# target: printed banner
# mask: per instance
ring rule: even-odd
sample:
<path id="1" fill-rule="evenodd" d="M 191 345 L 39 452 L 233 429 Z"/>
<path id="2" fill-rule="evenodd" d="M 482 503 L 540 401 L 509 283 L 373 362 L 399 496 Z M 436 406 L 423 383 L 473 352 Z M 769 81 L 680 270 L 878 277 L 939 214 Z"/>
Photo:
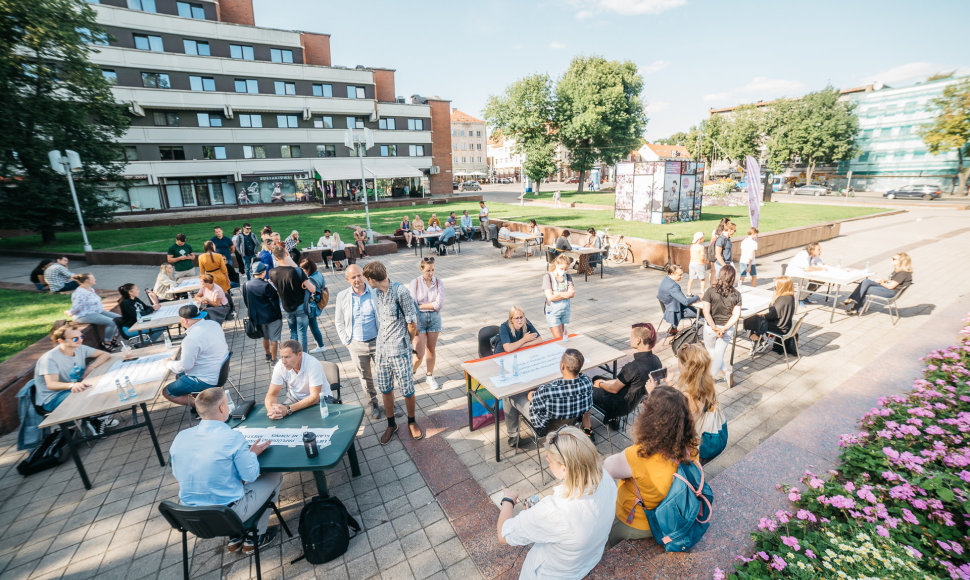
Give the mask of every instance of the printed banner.
<path id="1" fill-rule="evenodd" d="M 751 156 L 746 156 L 746 173 L 748 197 L 749 215 L 751 226 L 757 228 L 760 215 L 761 187 L 761 173 L 760 166 L 757 160 Z"/>

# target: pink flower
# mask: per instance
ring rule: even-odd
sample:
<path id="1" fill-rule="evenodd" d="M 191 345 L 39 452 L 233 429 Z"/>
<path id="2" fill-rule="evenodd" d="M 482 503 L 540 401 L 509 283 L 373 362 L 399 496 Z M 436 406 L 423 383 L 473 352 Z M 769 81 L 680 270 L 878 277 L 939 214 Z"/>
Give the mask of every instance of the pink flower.
<path id="1" fill-rule="evenodd" d="M 785 561 L 777 555 L 772 556 L 772 563 L 769 565 L 776 570 L 780 571 L 784 569 L 787 565 Z"/>
<path id="2" fill-rule="evenodd" d="M 970 483 L 970 471 L 964 470 L 961 471 L 956 474 L 964 481 Z"/>
<path id="3" fill-rule="evenodd" d="M 796 551 L 800 551 L 800 546 L 798 541 L 796 537 L 790 536 L 785 536 L 783 535 L 779 537 L 785 545 L 795 550 Z"/>
<path id="4" fill-rule="evenodd" d="M 909 523 L 915 525 L 919 525 L 920 523 L 913 513 L 909 509 L 903 508 L 901 510 L 904 520 Z"/>
<path id="5" fill-rule="evenodd" d="M 791 502 L 795 502 L 801 499 L 801 495 L 798 489 L 793 489 L 789 491 L 788 497 Z"/>
<path id="6" fill-rule="evenodd" d="M 775 515 L 778 519 L 780 523 L 788 523 L 791 515 L 791 513 L 782 510 L 778 510 Z"/>
<path id="7" fill-rule="evenodd" d="M 913 558 L 918 560 L 922 558 L 922 553 L 916 549 L 911 546 L 907 545 L 904 547 L 909 551 Z"/>
<path id="8" fill-rule="evenodd" d="M 763 551 L 758 551 L 757 556 L 761 557 L 763 560 L 768 561 L 769 557 L 767 553 Z"/>
<path id="9" fill-rule="evenodd" d="M 761 518 L 759 521 L 758 528 L 762 530 L 775 531 L 777 527 L 775 521 L 770 518 Z"/>
<path id="10" fill-rule="evenodd" d="M 928 505 L 926 501 L 919 499 L 914 499 L 909 503 L 914 507 L 920 510 L 924 510 L 928 509 Z"/>
<path id="11" fill-rule="evenodd" d="M 816 477 L 811 477 L 808 483 L 813 489 L 821 489 L 824 485 L 824 481 Z"/>
<path id="12" fill-rule="evenodd" d="M 817 558 L 816 557 L 816 556 L 812 550 L 808 549 L 805 550 L 805 554 L 808 558 L 813 559 Z"/>
<path id="13" fill-rule="evenodd" d="M 720 568 L 716 568 L 713 575 L 714 580 L 723 580 L 726 578 L 725 574 Z"/>
<path id="14" fill-rule="evenodd" d="M 843 486 L 846 491 L 851 493 L 855 490 L 855 486 L 853 482 L 852 481 L 848 481 Z"/>
<path id="15" fill-rule="evenodd" d="M 885 527 L 881 525 L 877 525 L 876 528 L 876 532 L 880 535 L 888 538 L 890 535 L 888 531 Z"/>
<path id="16" fill-rule="evenodd" d="M 796 517 L 801 520 L 807 520 L 811 522 L 816 522 L 817 520 L 814 514 L 807 510 L 801 509 L 796 513 Z"/>
<path id="17" fill-rule="evenodd" d="M 830 503 L 833 507 L 843 509 L 851 509 L 855 507 L 855 502 L 850 498 L 840 495 L 836 495 L 829 498 Z"/>

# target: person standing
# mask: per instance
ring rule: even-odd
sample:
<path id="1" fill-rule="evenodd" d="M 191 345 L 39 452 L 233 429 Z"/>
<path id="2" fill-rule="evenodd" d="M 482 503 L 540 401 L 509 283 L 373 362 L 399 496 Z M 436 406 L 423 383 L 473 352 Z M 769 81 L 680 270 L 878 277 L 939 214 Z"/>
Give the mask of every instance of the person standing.
<path id="1" fill-rule="evenodd" d="M 739 272 L 738 285 L 742 286 L 746 276 L 750 275 L 751 279 L 751 287 L 756 287 L 757 275 L 757 270 L 755 260 L 758 247 L 758 228 L 751 227 L 746 238 L 741 243 L 741 253 L 739 261 Z"/>
<path id="2" fill-rule="evenodd" d="M 566 326 L 570 321 L 570 300 L 575 294 L 575 290 L 571 276 L 566 272 L 569 262 L 569 258 L 561 254 L 554 260 L 554 270 L 543 275 L 542 287 L 545 295 L 545 304 L 544 308 L 547 324 L 554 339 L 561 338 L 565 331 Z"/>
<path id="3" fill-rule="evenodd" d="M 394 416 L 394 383 L 397 382 L 406 404 L 408 428 L 413 439 L 418 440 L 424 438 L 424 431 L 415 421 L 414 381 L 411 358 L 412 352 L 412 340 L 417 334 L 417 310 L 409 292 L 402 284 L 391 282 L 387 276 L 385 267 L 380 261 L 373 261 L 364 266 L 363 275 L 374 291 L 378 332 L 376 347 L 377 386 L 382 394 L 388 425 L 379 441 L 385 446 L 398 431 Z"/>
<path id="4" fill-rule="evenodd" d="M 737 226 L 732 222 L 728 222 L 725 226 L 723 231 L 715 242 L 715 252 L 714 275 L 716 279 L 724 265 L 732 264 L 733 244 L 730 237 L 734 235 Z"/>
<path id="5" fill-rule="evenodd" d="M 704 241 L 704 236 L 702 232 L 695 232 L 690 249 L 689 276 L 687 290 L 687 294 L 692 294 L 694 280 L 697 280 L 700 285 L 699 291 L 702 295 L 705 289 L 706 269 Z"/>
<path id="6" fill-rule="evenodd" d="M 72 291 L 78 287 L 78 283 L 71 278 L 75 275 L 68 269 L 69 259 L 65 256 L 60 256 L 44 272 L 44 277 L 51 293 L 65 291 Z"/>
<path id="7" fill-rule="evenodd" d="M 275 262 L 273 258 L 272 250 L 274 245 L 270 238 L 267 238 L 262 241 L 261 250 L 257 255 L 258 261 L 267 266 L 267 271 L 272 270 L 275 266 Z"/>
<path id="8" fill-rule="evenodd" d="M 319 272 L 316 265 L 312 260 L 306 259 L 301 261 L 300 266 L 307 278 L 312 283 L 316 290 L 310 298 L 308 305 L 309 310 L 308 317 L 308 327 L 318 346 L 308 352 L 312 354 L 319 354 L 325 352 L 326 348 L 323 339 L 318 322 L 318 318 L 321 313 L 318 303 L 322 296 L 322 292 L 326 291 L 326 284 L 322 273 Z"/>
<path id="9" fill-rule="evenodd" d="M 93 288 L 96 281 L 95 275 L 88 273 L 76 274 L 73 278 L 78 284 L 78 288 L 74 290 L 71 296 L 72 305 L 70 310 L 75 322 L 92 324 L 103 327 L 104 340 L 101 345 L 104 350 L 109 351 L 118 346 L 116 336 L 118 330 L 114 320 L 120 318 L 120 314 L 104 310 L 102 299 Z"/>
<path id="10" fill-rule="evenodd" d="M 234 245 L 241 256 L 242 267 L 248 279 L 252 279 L 252 262 L 257 256 L 261 248 L 260 242 L 253 231 L 249 223 L 244 223 L 241 233 L 234 237 Z"/>
<path id="11" fill-rule="evenodd" d="M 703 332 L 703 342 L 711 357 L 711 375 L 716 378 L 722 371 L 730 389 L 734 387 L 734 380 L 732 368 L 725 356 L 734 336 L 736 323 L 741 314 L 741 293 L 734 287 L 736 272 L 732 265 L 726 264 L 722 268 L 714 285 L 706 291 L 701 300 L 701 304 L 706 322 Z"/>
<path id="12" fill-rule="evenodd" d="M 286 315 L 290 333 L 290 338 L 301 342 L 304 351 L 308 351 L 309 297 L 316 289 L 306 277 L 302 270 L 294 264 L 283 246 L 273 246 L 273 257 L 277 265 L 268 275 L 270 280 L 276 288 L 279 294 L 283 310 Z"/>
<path id="13" fill-rule="evenodd" d="M 228 270 L 224 256 L 216 252 L 215 244 L 211 240 L 204 243 L 204 253 L 198 257 L 198 262 L 200 271 L 200 275 L 208 274 L 212 276 L 214 283 L 220 287 L 224 293 L 229 291 L 230 287 L 230 282 L 228 274 Z"/>
<path id="14" fill-rule="evenodd" d="M 178 233 L 175 239 L 175 243 L 170 246 L 168 250 L 168 263 L 173 264 L 175 271 L 174 276 L 176 281 L 196 276 L 194 260 L 195 255 L 191 246 L 186 243 L 186 235 L 183 233 Z"/>
<path id="15" fill-rule="evenodd" d="M 222 227 L 216 226 L 214 229 L 214 235 L 209 241 L 213 243 L 216 252 L 220 254 L 224 258 L 226 267 L 228 280 L 231 287 L 235 287 L 239 285 L 239 276 L 233 265 L 233 255 L 238 249 L 231 238 L 224 236 Z"/>
<path id="16" fill-rule="evenodd" d="M 553 197 L 554 207 L 559 208 L 561 205 L 561 192 L 560 190 L 556 190 L 553 195 Z"/>
<path id="17" fill-rule="evenodd" d="M 266 281 L 266 277 L 268 270 L 265 264 L 261 262 L 256 262 L 252 269 L 253 278 L 243 286 L 242 295 L 247 308 L 250 320 L 262 330 L 262 344 L 267 362 L 275 363 L 278 358 L 278 350 L 282 329 L 282 319 L 280 299 L 276 288 Z"/>
<path id="18" fill-rule="evenodd" d="M 482 241 L 485 241 L 489 239 L 489 232 L 488 228 L 489 222 L 489 211 L 484 201 L 484 200 L 478 202 L 480 206 L 479 213 L 479 218 L 482 237 Z"/>
<path id="19" fill-rule="evenodd" d="M 435 259 L 431 257 L 424 257 L 419 265 L 421 275 L 412 280 L 408 288 L 417 308 L 418 333 L 415 342 L 415 349 L 416 359 L 414 364 L 413 373 L 417 372 L 424 358 L 426 362 L 427 374 L 426 382 L 429 388 L 436 391 L 441 388 L 433 376 L 436 357 L 436 345 L 442 325 L 441 316 L 441 311 L 444 301 L 444 289 L 441 280 L 434 275 L 435 269 Z"/>
<path id="20" fill-rule="evenodd" d="M 167 384 L 162 391 L 163 396 L 172 403 L 190 407 L 195 415 L 194 401 L 190 395 L 217 386 L 222 365 L 228 355 L 229 351 L 221 325 L 211 320 L 206 320 L 206 313 L 199 310 L 194 304 L 181 306 L 178 313 L 181 325 L 187 329 L 180 350 L 180 359 L 169 358 L 167 363 L 168 369 L 176 375 L 176 380 Z"/>

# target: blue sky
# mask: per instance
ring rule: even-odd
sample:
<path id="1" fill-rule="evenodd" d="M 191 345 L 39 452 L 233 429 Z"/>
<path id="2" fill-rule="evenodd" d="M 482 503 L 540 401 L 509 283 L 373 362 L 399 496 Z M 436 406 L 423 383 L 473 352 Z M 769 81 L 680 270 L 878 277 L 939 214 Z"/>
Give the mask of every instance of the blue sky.
<path id="1" fill-rule="evenodd" d="M 648 105 L 647 138 L 660 138 L 706 119 L 708 109 L 801 94 L 831 84 L 842 89 L 878 80 L 891 86 L 905 86 L 943 69 L 970 74 L 970 51 L 965 47 L 966 24 L 970 19 L 970 2 L 963 0 L 933 0 L 921 2 L 898 0 L 820 0 L 796 2 L 781 0 L 512 0 L 391 2 L 387 0 L 254 0 L 256 25 L 330 33 L 334 65 L 396 68 L 397 95 L 438 95 L 464 111 L 479 117 L 489 95 L 501 93 L 508 84 L 531 73 L 545 72 L 557 78 L 577 54 L 635 61 L 644 77 L 644 98 Z"/>

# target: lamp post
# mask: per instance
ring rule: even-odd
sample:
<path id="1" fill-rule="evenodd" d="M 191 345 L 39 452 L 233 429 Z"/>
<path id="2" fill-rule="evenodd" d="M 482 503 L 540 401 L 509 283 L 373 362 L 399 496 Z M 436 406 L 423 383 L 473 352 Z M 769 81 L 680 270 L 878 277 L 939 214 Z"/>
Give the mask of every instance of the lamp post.
<path id="1" fill-rule="evenodd" d="M 345 145 L 349 148 L 357 152 L 360 161 L 361 177 L 361 186 L 363 190 L 363 195 L 368 238 L 370 244 L 374 244 L 373 233 L 370 222 L 368 200 L 367 201 L 364 161 L 367 149 L 373 147 L 374 143 L 371 131 L 364 127 L 359 135 L 352 129 L 348 129 L 345 133 Z M 363 145 L 363 151 L 356 151 L 357 144 Z M 375 198 L 377 194 L 377 186 L 375 177 Z"/>
<path id="2" fill-rule="evenodd" d="M 84 248 L 87 253 L 93 250 L 93 249 L 87 237 L 82 215 L 73 180 L 72 171 L 76 171 L 81 169 L 81 161 L 79 156 L 75 151 L 69 150 L 65 150 L 65 156 L 58 150 L 53 150 L 48 153 L 50 164 L 53 170 L 67 177 L 74 205 L 77 215 L 82 235 Z"/>

